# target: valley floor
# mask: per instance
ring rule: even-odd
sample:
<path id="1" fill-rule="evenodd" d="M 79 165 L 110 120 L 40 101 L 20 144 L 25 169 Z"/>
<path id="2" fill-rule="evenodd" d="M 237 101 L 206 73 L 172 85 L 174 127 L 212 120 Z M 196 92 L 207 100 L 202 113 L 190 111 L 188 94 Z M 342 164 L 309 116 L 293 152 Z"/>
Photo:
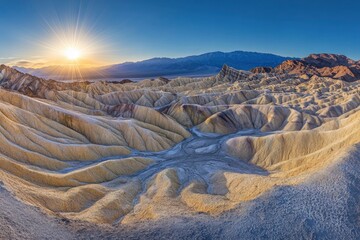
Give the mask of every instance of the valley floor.
<path id="1" fill-rule="evenodd" d="M 310 180 L 295 186 L 280 186 L 275 188 L 253 201 L 242 204 L 238 207 L 218 217 L 214 217 L 204 214 L 182 217 L 170 217 L 156 221 L 148 221 L 137 224 L 111 226 L 107 225 L 97 225 L 47 216 L 38 209 L 16 200 L 14 196 L 1 186 L 0 193 L 0 239 L 241 239 L 267 238 L 278 239 L 359 239 L 360 235 L 359 221 L 360 211 L 360 172 L 356 170 L 360 168 L 359 158 L 360 154 L 360 147 L 358 143 L 350 152 L 343 155 L 341 160 L 319 172 Z"/>

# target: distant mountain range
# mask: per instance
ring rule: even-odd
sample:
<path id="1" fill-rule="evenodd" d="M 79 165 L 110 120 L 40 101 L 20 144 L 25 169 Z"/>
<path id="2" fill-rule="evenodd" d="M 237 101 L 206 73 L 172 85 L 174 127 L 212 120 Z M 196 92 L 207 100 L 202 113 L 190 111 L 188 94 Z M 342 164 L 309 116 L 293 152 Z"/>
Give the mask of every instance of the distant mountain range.
<path id="1" fill-rule="evenodd" d="M 83 68 L 78 71 L 62 69 L 60 66 L 53 66 L 37 69 L 14 67 L 16 69 L 24 73 L 28 73 L 32 75 L 44 78 L 63 79 L 85 78 L 89 79 L 104 78 L 140 78 L 166 76 L 201 76 L 215 74 L 219 72 L 224 64 L 237 69 L 249 70 L 258 66 L 274 67 L 286 60 L 291 60 L 295 58 L 284 57 L 272 54 L 240 51 L 232 52 L 214 52 L 191 56 L 178 58 L 154 58 L 142 61 L 134 62 L 128 62 L 97 68 Z"/>

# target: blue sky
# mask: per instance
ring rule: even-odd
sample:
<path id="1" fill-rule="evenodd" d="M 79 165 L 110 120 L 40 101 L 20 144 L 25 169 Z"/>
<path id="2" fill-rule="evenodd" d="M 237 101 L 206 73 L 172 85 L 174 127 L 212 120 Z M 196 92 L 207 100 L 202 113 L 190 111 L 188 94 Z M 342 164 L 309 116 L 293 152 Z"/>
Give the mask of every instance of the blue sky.
<path id="1" fill-rule="evenodd" d="M 7 62 L 11 59 L 32 59 L 44 57 L 47 50 L 43 43 L 50 44 L 55 33 L 50 28 L 57 32 L 78 24 L 78 28 L 83 32 L 87 32 L 86 37 L 102 47 L 95 57 L 105 59 L 110 62 L 118 62 L 139 60 L 157 56 L 177 57 L 215 51 L 231 51 L 238 50 L 268 52 L 286 56 L 302 57 L 312 53 L 326 52 L 344 54 L 356 60 L 360 59 L 360 25 L 358 21 L 359 2 L 346 0 L 338 1 L 303 0 L 299 1 L 269 0 L 236 1 L 226 0 L 217 1 L 187 0 L 180 1 L 160 0 L 117 0 L 89 1 L 63 0 L 59 1 L 43 0 L 0 0 L 0 62 Z"/>

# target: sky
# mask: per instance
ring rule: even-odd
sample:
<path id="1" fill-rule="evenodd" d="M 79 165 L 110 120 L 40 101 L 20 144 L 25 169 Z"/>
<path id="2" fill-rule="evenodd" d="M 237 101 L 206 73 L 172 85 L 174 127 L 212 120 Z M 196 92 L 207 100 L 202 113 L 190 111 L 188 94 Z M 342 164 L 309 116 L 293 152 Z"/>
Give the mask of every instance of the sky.
<path id="1" fill-rule="evenodd" d="M 228 52 L 238 50 L 272 53 L 284 56 L 303 57 L 311 53 L 336 53 L 346 55 L 356 60 L 360 60 L 360 25 L 358 21 L 359 1 L 349 0 L 336 1 L 330 0 L 285 0 L 263 0 L 241 1 L 223 0 L 219 1 L 187 0 L 178 1 L 172 0 L 90 0 L 86 1 L 68 0 L 0 0 L 0 63 L 36 64 L 40 67 L 61 60 L 66 49 L 75 45 L 83 51 L 85 62 L 92 64 L 103 64 L 142 60 L 154 57 L 176 57 L 194 55 L 214 51 L 223 51 Z"/>

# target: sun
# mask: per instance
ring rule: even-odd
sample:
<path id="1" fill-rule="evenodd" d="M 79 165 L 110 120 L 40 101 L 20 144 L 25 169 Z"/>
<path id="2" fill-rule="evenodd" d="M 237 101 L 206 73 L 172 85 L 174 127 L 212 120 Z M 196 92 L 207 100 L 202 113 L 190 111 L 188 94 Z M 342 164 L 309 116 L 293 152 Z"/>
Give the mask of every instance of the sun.
<path id="1" fill-rule="evenodd" d="M 67 58 L 68 60 L 73 61 L 77 60 L 79 59 L 81 55 L 81 51 L 79 49 L 72 47 L 70 47 L 65 50 L 64 54 Z"/>

